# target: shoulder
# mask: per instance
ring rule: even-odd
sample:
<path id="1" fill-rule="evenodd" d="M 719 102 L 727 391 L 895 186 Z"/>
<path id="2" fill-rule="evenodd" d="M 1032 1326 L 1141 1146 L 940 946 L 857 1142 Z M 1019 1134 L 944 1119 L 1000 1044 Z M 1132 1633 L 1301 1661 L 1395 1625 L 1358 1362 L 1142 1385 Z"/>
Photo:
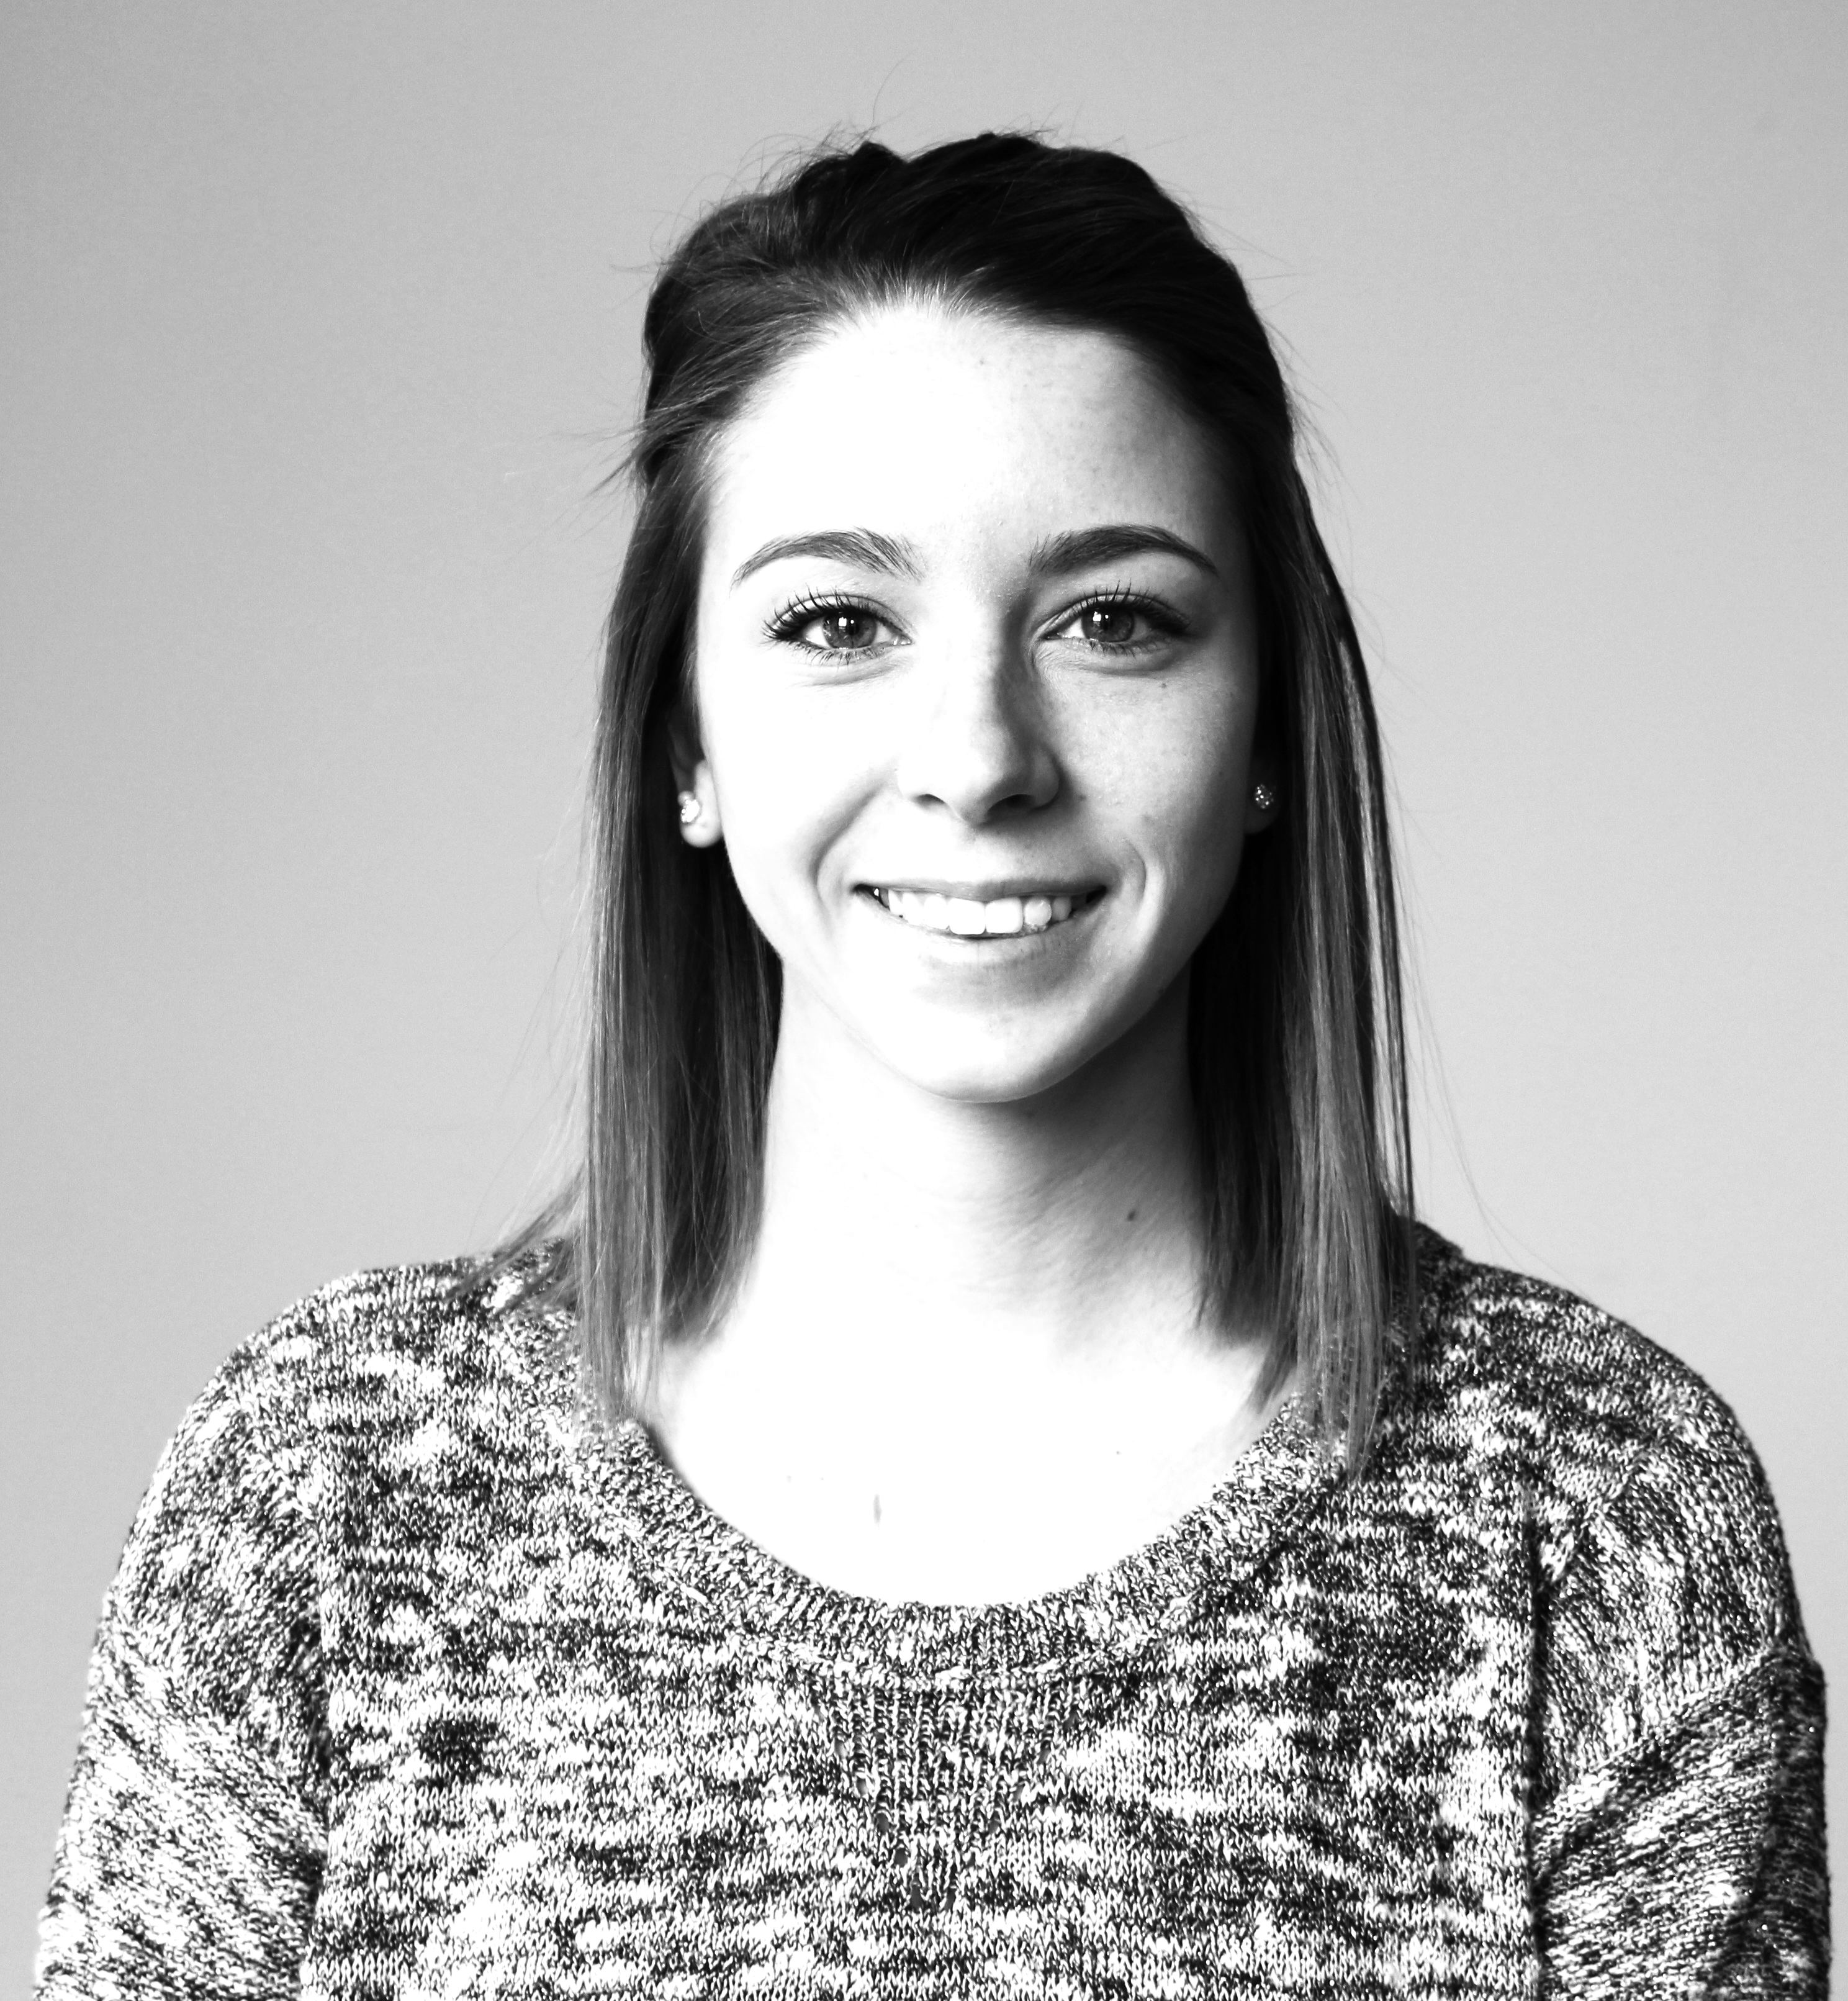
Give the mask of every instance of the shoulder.
<path id="1" fill-rule="evenodd" d="M 234 1350 L 188 1414 L 187 1426 L 244 1424 L 271 1453 L 289 1458 L 313 1446 L 364 1432 L 375 1440 L 398 1428 L 423 1423 L 438 1411 L 487 1406 L 555 1369 L 569 1345 L 558 1318 L 528 1308 L 543 1253 L 510 1270 L 469 1258 L 365 1270 L 336 1280 L 296 1303 Z"/>
<path id="2" fill-rule="evenodd" d="M 1742 1586 L 1781 1601 L 1785 1585 L 1781 1536 L 1762 1466 L 1732 1410 L 1695 1370 L 1644 1334 L 1568 1290 L 1539 1279 L 1469 1260 L 1452 1246 L 1427 1235 L 1418 1428 L 1457 1449 L 1499 1452 L 1515 1465 L 1534 1522 L 1541 1575 L 1556 1585 L 1587 1556 L 1586 1541 L 1613 1509 L 1632 1512 L 1648 1496 L 1655 1535 L 1699 1546 L 1710 1563 L 1737 1575 Z"/>
<path id="3" fill-rule="evenodd" d="M 162 1456 L 137 1516 L 113 1593 L 118 1613 L 214 1595 L 226 1579 L 307 1575 L 319 1516 L 356 1482 L 371 1488 L 398 1470 L 458 1452 L 478 1462 L 517 1449 L 542 1407 L 574 1380 L 568 1331 L 555 1317 L 527 1309 L 532 1271 L 496 1269 L 470 1259 L 365 1271 L 336 1281 L 299 1301 L 238 1346 L 190 1406 Z"/>
<path id="4" fill-rule="evenodd" d="M 1731 1409 L 1696 1371 L 1632 1328 L 1557 1286 L 1472 1262 L 1435 1238 L 1429 1241 L 1421 1380 L 1409 1429 L 1429 1453 L 1476 1469 L 1498 1464 L 1510 1503 L 1523 1509 L 1530 1529 L 1541 1682 L 1543 1786 L 1643 1745 L 1711 1703 L 1737 1699 L 1749 1684 L 1812 1672 L 1775 1505 L 1759 1459 Z"/>

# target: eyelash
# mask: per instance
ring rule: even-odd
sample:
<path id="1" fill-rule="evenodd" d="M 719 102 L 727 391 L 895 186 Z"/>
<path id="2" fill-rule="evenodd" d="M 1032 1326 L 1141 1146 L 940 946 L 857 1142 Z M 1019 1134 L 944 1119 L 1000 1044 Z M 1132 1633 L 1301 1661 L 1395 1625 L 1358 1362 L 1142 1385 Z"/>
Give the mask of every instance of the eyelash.
<path id="1" fill-rule="evenodd" d="M 1164 640 L 1182 637 L 1188 629 L 1188 621 L 1164 603 L 1128 586 L 1115 586 L 1105 590 L 1093 593 L 1067 611 L 1060 621 L 1062 628 L 1091 611 L 1108 608 L 1137 612 L 1154 630 L 1156 638 L 1129 642 L 1085 642 L 1099 651 L 1122 655 L 1140 653 Z"/>
<path id="2" fill-rule="evenodd" d="M 879 621 L 882 615 L 865 601 L 847 596 L 803 593 L 779 610 L 766 624 L 766 634 L 771 639 L 798 646 L 803 650 L 850 660 L 858 659 L 873 649 L 821 647 L 802 640 L 797 636 L 804 627 L 828 614 L 858 614 Z"/>
<path id="3" fill-rule="evenodd" d="M 890 623 L 866 601 L 850 596 L 804 593 L 781 608 L 766 624 L 766 635 L 771 639 L 845 661 L 858 660 L 876 649 L 872 647 L 848 648 L 819 646 L 798 637 L 806 626 L 828 614 L 857 614 L 879 622 Z M 1115 608 L 1133 611 L 1143 618 L 1161 640 L 1179 637 L 1187 631 L 1187 622 L 1168 606 L 1140 591 L 1120 586 L 1090 594 L 1065 611 L 1055 629 L 1062 629 L 1094 609 Z M 1158 642 L 1156 639 L 1126 642 L 1082 641 L 1098 652 L 1119 655 L 1138 654 Z"/>

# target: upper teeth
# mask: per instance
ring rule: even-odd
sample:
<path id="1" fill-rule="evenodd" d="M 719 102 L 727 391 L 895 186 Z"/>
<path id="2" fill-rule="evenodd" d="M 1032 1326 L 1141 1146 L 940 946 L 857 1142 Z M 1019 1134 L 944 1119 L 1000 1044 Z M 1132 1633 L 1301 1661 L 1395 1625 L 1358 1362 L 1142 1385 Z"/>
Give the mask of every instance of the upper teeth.
<path id="1" fill-rule="evenodd" d="M 927 929 L 965 936 L 996 935 L 1042 931 L 1070 917 L 1075 900 L 1069 895 L 1001 897 L 985 901 L 894 888 L 875 889 L 872 893 L 892 913 L 906 922 Z"/>

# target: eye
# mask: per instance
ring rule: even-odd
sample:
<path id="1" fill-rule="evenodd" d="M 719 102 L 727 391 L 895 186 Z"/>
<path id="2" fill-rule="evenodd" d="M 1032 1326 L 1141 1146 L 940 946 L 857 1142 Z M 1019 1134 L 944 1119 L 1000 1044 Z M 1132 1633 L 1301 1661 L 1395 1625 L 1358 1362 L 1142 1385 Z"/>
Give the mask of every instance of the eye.
<path id="1" fill-rule="evenodd" d="M 1066 614 L 1051 636 L 1070 638 L 1108 652 L 1137 652 L 1178 635 L 1185 629 L 1184 621 L 1167 607 L 1150 599 L 1128 593 L 1114 593 L 1088 600 Z"/>
<path id="2" fill-rule="evenodd" d="M 867 653 L 893 635 L 888 622 L 868 605 L 856 600 L 804 597 L 784 608 L 771 621 L 767 630 L 771 638 L 815 652 L 847 656 Z"/>
<path id="3" fill-rule="evenodd" d="M 805 634 L 813 632 L 816 636 L 810 642 L 828 649 L 858 649 L 873 643 L 879 625 L 875 618 L 862 609 L 854 607 L 830 611 L 811 619 L 803 628 Z"/>

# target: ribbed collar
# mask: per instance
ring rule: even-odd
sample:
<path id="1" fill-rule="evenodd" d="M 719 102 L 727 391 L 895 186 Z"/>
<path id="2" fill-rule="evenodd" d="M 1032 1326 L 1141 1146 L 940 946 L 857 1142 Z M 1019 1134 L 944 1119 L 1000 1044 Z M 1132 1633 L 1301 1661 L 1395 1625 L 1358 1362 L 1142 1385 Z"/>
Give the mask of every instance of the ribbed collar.
<path id="1" fill-rule="evenodd" d="M 658 1592 L 695 1628 L 748 1635 L 815 1666 L 849 1668 L 932 1680 L 1039 1679 L 1129 1665 L 1129 1658 L 1193 1622 L 1206 1599 L 1248 1575 L 1317 1495 L 1339 1481 L 1338 1467 L 1317 1441 L 1297 1400 L 1287 1399 L 1214 1493 L 1145 1545 L 1075 1585 L 1029 1600 L 969 1606 L 886 1601 L 822 1585 L 777 1557 L 710 1508 L 660 1455 L 645 1428 L 632 1420 L 603 1431 L 607 1501 L 622 1512 L 634 1558 Z"/>
<path id="2" fill-rule="evenodd" d="M 640 1422 L 606 1423 L 580 1386 L 576 1397 L 579 1464 L 616 1539 L 625 1544 L 664 1618 L 689 1636 L 744 1635 L 809 1665 L 954 1683 L 968 1678 L 1033 1679 L 1128 1669 L 1136 1656 L 1185 1630 L 1252 1571 L 1318 1505 L 1344 1484 L 1339 1458 L 1319 1438 L 1300 1397 L 1289 1395 L 1213 1493 L 1141 1547 L 1074 1585 L 1030 1600 L 967 1606 L 886 1601 L 824 1586 L 774 1556 L 708 1506 L 663 1459 Z M 1439 1275 L 1459 1254 L 1436 1233 L 1420 1230 L 1420 1264 L 1427 1334 L 1437 1314 Z M 1394 1369 L 1380 1439 L 1401 1428 L 1404 1381 Z"/>

